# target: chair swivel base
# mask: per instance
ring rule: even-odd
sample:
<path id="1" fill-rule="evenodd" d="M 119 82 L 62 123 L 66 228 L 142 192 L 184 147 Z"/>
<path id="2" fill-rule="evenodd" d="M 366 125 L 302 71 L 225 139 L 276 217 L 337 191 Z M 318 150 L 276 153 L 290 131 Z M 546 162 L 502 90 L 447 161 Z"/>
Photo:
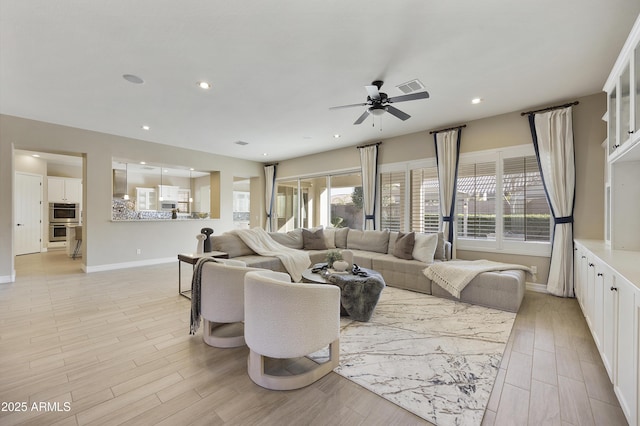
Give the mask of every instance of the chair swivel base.
<path id="1" fill-rule="evenodd" d="M 231 348 L 243 346 L 245 345 L 244 330 L 244 324 L 240 322 L 236 323 L 217 323 L 203 319 L 203 340 L 207 345 L 220 348 Z"/>
<path id="2" fill-rule="evenodd" d="M 287 360 L 277 359 L 270 358 L 259 354 L 250 349 L 248 360 L 248 373 L 252 381 L 258 385 L 267 389 L 274 390 L 292 390 L 305 387 L 313 383 L 326 375 L 339 365 L 339 339 L 337 339 L 329 345 L 329 360 L 323 363 L 319 364 L 307 358 L 302 358 L 303 363 L 295 363 L 295 368 L 286 368 Z M 268 361 L 276 361 L 281 368 L 275 368 L 271 365 L 267 366 Z"/>

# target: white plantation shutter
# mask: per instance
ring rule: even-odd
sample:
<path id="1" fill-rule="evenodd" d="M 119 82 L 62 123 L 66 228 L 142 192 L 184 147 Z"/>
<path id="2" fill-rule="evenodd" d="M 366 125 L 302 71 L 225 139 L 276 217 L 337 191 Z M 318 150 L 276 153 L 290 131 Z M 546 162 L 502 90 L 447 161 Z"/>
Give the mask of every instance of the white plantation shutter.
<path id="1" fill-rule="evenodd" d="M 550 241 L 550 213 L 536 157 L 532 156 L 505 158 L 503 164 L 503 239 L 513 241 Z"/>
<path id="2" fill-rule="evenodd" d="M 405 231 L 406 187 L 405 189 L 406 174 L 403 170 L 396 172 L 380 173 L 380 202 L 381 206 L 380 211 L 380 225 L 381 229 L 388 229 L 391 231 Z"/>
<path id="3" fill-rule="evenodd" d="M 496 236 L 496 163 L 492 161 L 466 164 L 460 164 L 458 171 L 456 204 L 457 226 L 457 238 L 474 239 L 488 239 L 495 240 Z"/>
<path id="4" fill-rule="evenodd" d="M 438 232 L 440 219 L 439 194 L 437 167 L 431 167 L 419 168 L 411 170 L 410 190 L 410 231 L 429 233 Z"/>

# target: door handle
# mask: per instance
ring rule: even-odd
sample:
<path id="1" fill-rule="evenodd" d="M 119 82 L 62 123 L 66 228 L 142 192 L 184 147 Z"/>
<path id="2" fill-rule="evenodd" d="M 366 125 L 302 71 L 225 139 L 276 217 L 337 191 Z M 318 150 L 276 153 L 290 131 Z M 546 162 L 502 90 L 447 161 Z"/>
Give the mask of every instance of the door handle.
<path id="1" fill-rule="evenodd" d="M 23 224 L 18 223 L 18 224 L 15 225 L 19 226 L 24 226 L 24 224 Z"/>
<path id="2" fill-rule="evenodd" d="M 613 286 L 609 289 L 612 291 L 617 291 L 619 290 L 615 287 Z"/>

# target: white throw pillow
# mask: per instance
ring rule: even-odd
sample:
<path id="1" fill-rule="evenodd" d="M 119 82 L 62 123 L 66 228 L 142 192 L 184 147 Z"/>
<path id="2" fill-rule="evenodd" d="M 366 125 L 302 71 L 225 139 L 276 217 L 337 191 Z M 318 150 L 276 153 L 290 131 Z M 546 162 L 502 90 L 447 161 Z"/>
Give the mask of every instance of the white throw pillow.
<path id="1" fill-rule="evenodd" d="M 427 263 L 433 263 L 435 250 L 437 245 L 438 239 L 438 234 L 428 234 L 416 233 L 414 246 L 412 254 L 413 258 L 422 262 Z"/>

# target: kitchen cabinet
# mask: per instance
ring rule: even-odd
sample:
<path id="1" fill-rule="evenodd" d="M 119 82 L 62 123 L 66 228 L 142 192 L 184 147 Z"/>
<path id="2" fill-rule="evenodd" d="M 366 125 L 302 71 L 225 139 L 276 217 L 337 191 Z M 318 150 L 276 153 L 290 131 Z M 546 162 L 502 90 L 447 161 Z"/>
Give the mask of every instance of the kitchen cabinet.
<path id="1" fill-rule="evenodd" d="M 158 197 L 158 201 L 162 196 L 163 201 L 178 201 L 180 186 L 158 185 L 158 191 L 157 189 Z"/>
<path id="2" fill-rule="evenodd" d="M 638 415 L 638 408 L 640 404 L 639 376 L 640 350 L 640 252 L 614 250 L 603 241 L 576 240 L 574 254 L 574 273 L 576 281 L 576 294 L 608 374 L 613 384 L 615 393 L 629 424 L 640 426 Z"/>
<path id="3" fill-rule="evenodd" d="M 156 190 L 153 188 L 136 187 L 136 210 L 141 211 L 153 210 L 153 211 L 157 210 L 157 201 Z"/>
<path id="4" fill-rule="evenodd" d="M 69 203 L 80 203 L 82 198 L 82 188 L 81 179 L 54 177 L 48 177 L 48 202 Z"/>

